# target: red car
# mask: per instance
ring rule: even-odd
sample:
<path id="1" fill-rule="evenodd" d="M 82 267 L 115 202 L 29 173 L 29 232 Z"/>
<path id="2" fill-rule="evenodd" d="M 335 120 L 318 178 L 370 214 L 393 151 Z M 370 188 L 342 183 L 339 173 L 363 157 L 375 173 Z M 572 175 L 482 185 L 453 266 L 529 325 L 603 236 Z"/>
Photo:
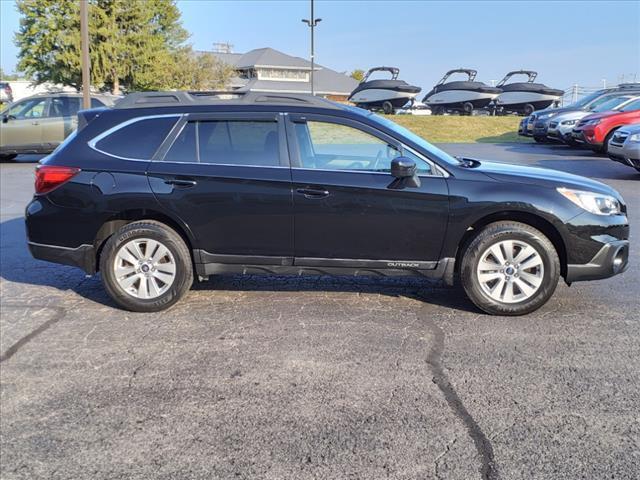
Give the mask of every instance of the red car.
<path id="1" fill-rule="evenodd" d="M 572 137 L 576 142 L 584 144 L 599 153 L 606 153 L 609 141 L 616 129 L 624 125 L 640 122 L 640 97 L 620 109 L 616 111 L 610 111 L 592 114 L 582 118 L 572 132 Z"/>

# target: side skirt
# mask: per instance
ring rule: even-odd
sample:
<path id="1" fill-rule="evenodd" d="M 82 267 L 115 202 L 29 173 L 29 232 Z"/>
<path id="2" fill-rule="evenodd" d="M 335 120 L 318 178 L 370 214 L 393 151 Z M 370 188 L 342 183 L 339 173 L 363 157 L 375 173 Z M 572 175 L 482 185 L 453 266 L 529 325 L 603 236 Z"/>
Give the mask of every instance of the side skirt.
<path id="1" fill-rule="evenodd" d="M 443 281 L 448 285 L 453 285 L 455 258 L 444 258 L 438 261 L 427 262 L 421 261 L 402 261 L 314 258 L 270 257 L 260 256 L 214 255 L 201 250 L 194 250 L 196 274 L 201 277 L 223 274 L 268 275 L 295 275 L 299 276 L 316 275 L 344 276 L 383 277 L 424 277 Z"/>

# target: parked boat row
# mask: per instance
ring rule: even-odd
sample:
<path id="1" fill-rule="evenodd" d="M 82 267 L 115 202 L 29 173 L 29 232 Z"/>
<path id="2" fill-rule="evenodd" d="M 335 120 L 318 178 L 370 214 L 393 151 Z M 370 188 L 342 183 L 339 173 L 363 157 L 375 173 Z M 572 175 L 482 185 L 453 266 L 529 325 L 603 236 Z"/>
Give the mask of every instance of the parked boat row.
<path id="1" fill-rule="evenodd" d="M 469 115 L 478 110 L 490 110 L 495 113 L 512 113 L 530 115 L 533 111 L 545 108 L 558 103 L 564 92 L 536 82 L 537 72 L 528 70 L 510 71 L 495 87 L 476 80 L 477 70 L 461 68 L 448 71 L 444 76 L 422 99 L 422 103 L 430 108 L 434 115 L 455 112 Z M 369 70 L 355 90 L 351 94 L 349 100 L 362 108 L 373 110 L 381 109 L 389 115 L 408 103 L 415 103 L 415 98 L 422 89 L 398 79 L 400 69 L 393 67 L 376 67 Z M 391 73 L 391 80 L 370 79 L 372 73 L 383 71 Z M 510 82 L 512 77 L 527 76 L 527 81 Z M 450 77 L 460 74 L 467 76 L 461 80 L 450 80 Z"/>

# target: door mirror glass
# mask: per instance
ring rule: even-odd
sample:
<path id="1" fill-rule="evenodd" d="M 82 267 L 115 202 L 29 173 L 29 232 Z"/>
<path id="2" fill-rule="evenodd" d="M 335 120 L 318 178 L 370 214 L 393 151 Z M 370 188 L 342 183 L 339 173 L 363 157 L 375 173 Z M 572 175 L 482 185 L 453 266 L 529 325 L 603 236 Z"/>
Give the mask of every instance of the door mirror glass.
<path id="1" fill-rule="evenodd" d="M 5 115 L 2 116 L 2 122 L 4 123 L 8 123 L 9 119 L 10 119 L 10 115 L 5 114 Z"/>
<path id="2" fill-rule="evenodd" d="M 416 164 L 412 159 L 402 156 L 392 159 L 391 166 L 391 173 L 393 177 L 400 178 L 406 178 L 415 176 L 417 172 L 417 168 Z"/>

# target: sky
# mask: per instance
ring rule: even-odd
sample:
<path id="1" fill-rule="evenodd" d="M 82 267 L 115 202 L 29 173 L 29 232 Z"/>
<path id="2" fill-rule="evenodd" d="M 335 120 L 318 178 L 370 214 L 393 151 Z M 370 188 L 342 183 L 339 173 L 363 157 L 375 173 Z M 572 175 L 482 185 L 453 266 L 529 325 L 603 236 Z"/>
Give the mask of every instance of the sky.
<path id="1" fill-rule="evenodd" d="M 316 62 L 335 70 L 349 72 L 357 68 L 365 70 L 380 65 L 400 67 L 400 78 L 428 90 L 450 69 L 463 67 L 477 69 L 479 81 L 500 80 L 507 71 L 523 69 L 539 71 L 538 81 L 565 90 L 575 84 L 588 87 L 616 84 L 624 77 L 624 81 L 640 80 L 640 1 L 447 1 L 359 1 L 315 0 L 315 16 L 323 19 L 316 29 Z M 178 0 L 177 4 L 182 13 L 183 26 L 191 33 L 190 43 L 198 50 L 209 50 L 214 42 L 228 42 L 234 45 L 234 51 L 242 53 L 255 48 L 272 47 L 291 55 L 309 58 L 309 29 L 300 19 L 309 17 L 309 0 L 257 1 Z M 5 72 L 15 71 L 17 51 L 12 39 L 20 21 L 13 0 L 0 0 L 0 64 Z"/>

